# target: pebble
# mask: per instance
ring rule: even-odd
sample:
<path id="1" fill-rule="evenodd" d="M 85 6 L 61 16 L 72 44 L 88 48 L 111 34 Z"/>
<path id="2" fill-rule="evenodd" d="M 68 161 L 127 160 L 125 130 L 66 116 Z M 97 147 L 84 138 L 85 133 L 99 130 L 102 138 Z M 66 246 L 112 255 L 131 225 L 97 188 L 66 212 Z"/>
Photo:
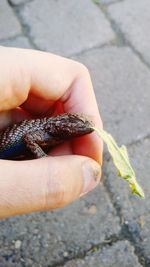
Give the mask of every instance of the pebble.
<path id="1" fill-rule="evenodd" d="M 16 242 L 15 240 L 15 249 L 20 249 L 22 242 L 21 240 L 17 240 Z"/>

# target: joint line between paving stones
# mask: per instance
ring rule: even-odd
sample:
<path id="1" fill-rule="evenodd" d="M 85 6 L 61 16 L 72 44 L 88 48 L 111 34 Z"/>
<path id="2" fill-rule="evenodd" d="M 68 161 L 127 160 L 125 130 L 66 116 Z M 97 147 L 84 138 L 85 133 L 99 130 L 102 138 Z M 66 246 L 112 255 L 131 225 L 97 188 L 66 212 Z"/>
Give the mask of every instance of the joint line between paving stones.
<path id="1" fill-rule="evenodd" d="M 104 43 L 100 45 L 96 45 L 92 47 L 85 49 L 84 49 L 80 51 L 69 55 L 70 58 L 71 56 L 71 58 L 79 56 L 84 55 L 84 54 L 97 49 L 102 49 L 106 47 L 109 47 L 114 45 L 113 42 L 113 41 L 108 42 L 110 43 Z"/>
<path id="2" fill-rule="evenodd" d="M 104 186 L 108 195 L 109 195 L 111 202 L 112 203 L 114 208 L 116 211 L 116 216 L 118 216 L 120 220 L 121 230 L 119 234 L 119 238 L 118 241 L 121 240 L 127 240 L 134 248 L 134 253 L 136 256 L 141 266 L 145 267 L 149 267 L 150 266 L 146 263 L 147 261 L 147 257 L 145 256 L 143 251 L 139 248 L 138 243 L 135 239 L 132 232 L 130 230 L 128 226 L 125 222 L 124 217 L 121 211 L 121 207 L 114 198 L 114 196 L 112 192 L 111 191 L 110 185 L 105 180 L 103 183 Z M 106 172 L 105 170 L 105 176 L 109 175 L 108 174 L 107 170 Z M 107 161 L 109 161 L 108 159 Z"/>
<path id="3" fill-rule="evenodd" d="M 16 4 L 12 3 L 11 0 L 7 0 L 9 5 L 14 8 L 15 7 L 20 7 L 18 8 L 23 7 L 28 3 L 30 3 L 34 1 L 35 0 L 24 0 L 26 1 L 18 4 Z"/>
<path id="4" fill-rule="evenodd" d="M 84 259 L 87 255 L 88 257 L 88 252 L 89 254 L 100 249 L 102 249 L 106 247 L 111 246 L 119 241 L 124 241 L 125 239 L 119 234 L 120 235 L 113 234 L 115 235 L 112 235 L 108 238 L 106 239 L 102 242 L 98 244 L 91 246 L 92 247 L 88 250 L 81 252 L 80 252 L 75 255 L 71 257 L 69 257 L 56 263 L 48 265 L 48 267 L 57 267 L 61 265 L 61 266 L 72 260 L 77 260 Z"/>
<path id="5" fill-rule="evenodd" d="M 99 0 L 92 0 L 93 3 L 99 6 L 99 5 L 103 6 L 107 6 L 106 7 L 120 2 L 123 2 L 125 0 L 116 0 L 115 2 L 105 3 L 100 3 Z"/>
<path id="6" fill-rule="evenodd" d="M 37 50 L 41 50 L 33 41 L 29 34 L 30 29 L 28 25 L 24 24 L 20 15 L 20 9 L 26 5 L 26 3 L 22 3 L 16 6 L 17 5 L 14 5 L 8 0 L 8 2 L 12 9 L 19 21 L 22 29 L 22 32 L 23 36 L 27 38 L 31 46 L 32 47 Z M 32 1 L 34 0 L 30 0 L 30 2 Z"/>
<path id="7" fill-rule="evenodd" d="M 141 137 L 134 140 L 130 143 L 125 144 L 129 147 L 130 145 L 132 147 L 134 145 L 139 144 L 145 140 L 148 139 L 149 141 L 150 137 L 150 133 L 149 133 L 147 134 L 146 134 Z"/>
<path id="8" fill-rule="evenodd" d="M 114 45 L 119 46 L 124 46 L 129 47 L 132 51 L 146 67 L 150 70 L 150 64 L 145 60 L 140 52 L 136 50 L 134 46 L 131 44 L 129 40 L 125 38 L 124 34 L 120 28 L 118 24 L 118 22 L 117 24 L 113 18 L 112 18 L 107 9 L 108 5 L 107 6 L 103 4 L 99 3 L 98 5 L 101 10 L 110 24 L 117 37 L 115 41 Z M 111 5 L 115 5 L 116 3 L 116 2 L 114 3 L 110 3 L 109 6 Z"/>
<path id="9" fill-rule="evenodd" d="M 127 46 L 128 44 L 128 43 L 124 35 L 120 29 L 117 23 L 113 20 L 108 12 L 107 7 L 109 7 L 103 4 L 99 4 L 98 6 L 105 16 L 105 17 L 109 22 L 113 31 L 115 32 L 116 36 L 115 45 L 118 46 Z M 113 4 L 117 4 L 115 3 L 111 3 L 111 5 Z"/>
<path id="10" fill-rule="evenodd" d="M 150 71 L 150 63 L 149 63 L 145 60 L 140 52 L 136 50 L 134 46 L 128 41 L 128 46 L 132 51 L 140 60 Z"/>
<path id="11" fill-rule="evenodd" d="M 24 36 L 21 32 L 20 34 L 17 34 L 11 37 L 5 38 L 1 38 L 0 40 L 1 42 L 12 41 L 19 37 L 23 37 Z"/>
<path id="12" fill-rule="evenodd" d="M 136 240 L 133 234 L 128 225 L 124 223 L 122 226 L 121 232 L 122 230 L 122 235 L 124 236 L 125 240 L 128 240 L 133 247 L 134 249 L 134 253 L 136 256 L 141 266 L 145 267 L 149 267 L 149 262 L 148 264 L 149 260 L 148 258 L 145 254 L 144 251 L 145 250 L 140 247 L 139 246 L 138 244 L 141 240 L 140 235 L 138 238 L 138 242 L 136 237 Z"/>

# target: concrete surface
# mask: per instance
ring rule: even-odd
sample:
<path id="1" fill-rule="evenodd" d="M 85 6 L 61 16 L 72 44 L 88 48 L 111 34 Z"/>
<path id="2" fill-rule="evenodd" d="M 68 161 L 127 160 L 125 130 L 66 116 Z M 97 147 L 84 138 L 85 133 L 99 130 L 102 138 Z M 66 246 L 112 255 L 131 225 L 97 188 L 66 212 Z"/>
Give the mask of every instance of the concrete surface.
<path id="1" fill-rule="evenodd" d="M 103 13 L 99 9 L 92 1 L 88 0 L 82 0 L 78 1 L 74 0 L 63 0 L 53 1 L 43 0 L 41 6 L 41 0 L 32 1 L 26 5 L 20 10 L 20 14 L 24 24 L 30 29 L 29 33 L 35 44 L 41 49 L 49 50 L 52 52 L 61 54 L 66 56 L 74 54 L 93 47 L 98 46 L 110 41 L 114 38 L 114 34 L 110 26 L 110 24 L 105 18 Z"/>
<path id="2" fill-rule="evenodd" d="M 145 191 L 146 199 L 142 200 L 131 195 L 128 185 L 117 176 L 107 151 L 105 151 L 103 173 L 103 183 L 95 190 L 80 200 L 60 210 L 44 213 L 36 213 L 24 216 L 20 216 L 0 221 L 0 267 L 32 267 L 81 267 L 114 267 L 150 267 L 150 181 L 149 177 L 150 169 L 150 129 L 149 125 L 150 111 L 150 48 L 149 32 L 150 24 L 150 4 L 148 0 L 92 0 L 69 0 L 42 0 L 1 0 L 0 5 L 0 44 L 3 45 L 37 49 L 41 49 L 67 56 L 80 61 L 89 68 L 92 78 L 98 103 L 106 129 L 114 135 L 120 144 L 124 143 L 128 146 L 129 154 L 136 171 L 137 176 Z"/>
<path id="3" fill-rule="evenodd" d="M 110 16 L 119 26 L 125 37 L 138 52 L 142 55 L 146 62 L 147 61 L 150 65 L 150 52 L 149 48 L 150 38 L 149 32 L 150 16 L 149 17 L 150 11 L 150 4 L 149 0 L 135 0 L 129 1 L 131 0 L 127 0 L 122 2 L 121 2 L 116 5 L 110 6 L 108 9 Z"/>

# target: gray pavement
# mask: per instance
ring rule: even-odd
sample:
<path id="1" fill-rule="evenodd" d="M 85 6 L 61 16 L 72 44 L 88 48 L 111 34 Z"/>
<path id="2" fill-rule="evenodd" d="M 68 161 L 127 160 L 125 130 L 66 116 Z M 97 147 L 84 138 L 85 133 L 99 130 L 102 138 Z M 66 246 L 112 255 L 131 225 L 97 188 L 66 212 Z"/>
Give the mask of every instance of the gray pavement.
<path id="1" fill-rule="evenodd" d="M 28 267 L 32 266 L 39 267 L 128 267 L 150 267 L 150 181 L 149 177 L 150 169 L 150 129 L 149 125 L 150 111 L 150 43 L 149 31 L 150 25 L 150 0 L 77 0 L 42 0 L 0 0 L 0 45 L 38 49 L 57 53 L 64 56 L 68 56 L 85 64 L 88 68 L 91 74 L 98 103 L 104 123 L 105 128 L 111 132 L 121 144 L 123 143 L 128 146 L 130 156 L 138 177 L 145 191 L 146 199 L 141 200 L 131 194 L 126 183 L 118 178 L 107 151 L 105 151 L 103 173 L 103 181 L 98 188 L 80 200 L 60 210 L 44 213 L 36 213 L 12 218 L 0 221 L 0 267 L 21 267 Z"/>

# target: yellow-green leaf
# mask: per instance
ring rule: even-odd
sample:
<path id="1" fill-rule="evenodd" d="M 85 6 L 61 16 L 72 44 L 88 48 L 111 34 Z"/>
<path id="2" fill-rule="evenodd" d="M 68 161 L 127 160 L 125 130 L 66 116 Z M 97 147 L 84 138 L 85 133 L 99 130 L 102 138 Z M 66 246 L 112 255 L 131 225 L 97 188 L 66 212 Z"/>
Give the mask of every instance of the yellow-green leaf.
<path id="1" fill-rule="evenodd" d="M 109 152 L 111 156 L 115 166 L 116 166 L 118 174 L 128 182 L 132 191 L 132 193 L 136 194 L 143 198 L 144 198 L 144 193 L 141 187 L 137 182 L 135 173 L 130 163 L 128 153 L 126 147 L 124 146 L 119 147 L 111 135 L 105 131 L 101 129 L 97 129 L 97 128 L 92 126 L 92 127 L 98 134 L 103 140 L 106 144 Z"/>

